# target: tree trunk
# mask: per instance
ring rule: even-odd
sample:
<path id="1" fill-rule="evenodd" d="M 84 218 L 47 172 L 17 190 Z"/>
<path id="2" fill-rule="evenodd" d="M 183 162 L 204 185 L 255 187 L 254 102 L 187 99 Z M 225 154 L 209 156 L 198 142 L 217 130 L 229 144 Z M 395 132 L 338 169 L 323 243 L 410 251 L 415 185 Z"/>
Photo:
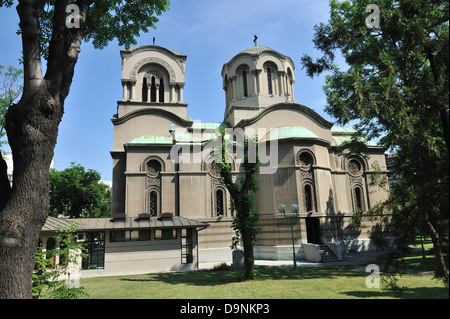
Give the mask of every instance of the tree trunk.
<path id="1" fill-rule="evenodd" d="M 69 92 L 76 64 L 80 50 L 85 18 L 92 1 L 80 0 L 76 2 L 80 10 L 80 20 L 81 28 L 68 30 L 66 26 L 66 12 L 67 0 L 54 1 L 54 9 L 52 37 L 49 44 L 49 52 L 45 77 L 42 76 L 40 43 L 39 0 L 19 0 L 17 11 L 19 16 L 23 50 L 24 86 L 21 101 L 9 108 L 5 118 L 7 136 L 13 155 L 14 168 L 12 188 L 5 187 L 4 182 L 6 171 L 0 162 L 0 175 L 1 189 L 6 189 L 5 194 L 0 193 L 0 298 L 32 298 L 32 276 L 36 248 L 40 232 L 49 212 L 49 171 L 58 135 L 58 127 L 63 115 L 64 101 Z"/>
<path id="2" fill-rule="evenodd" d="M 32 298 L 31 286 L 35 252 L 42 227 L 47 217 L 49 208 L 49 170 L 56 143 L 58 128 L 62 115 L 61 107 L 54 100 L 49 93 L 47 82 L 43 80 L 35 93 L 27 98 L 23 98 L 20 102 L 9 109 L 6 118 L 6 127 L 14 161 L 13 185 L 7 200 L 2 193 L 0 202 L 7 202 L 0 212 L 0 298 Z"/>
<path id="3" fill-rule="evenodd" d="M 429 219 L 428 213 L 426 215 L 426 225 L 428 228 L 433 244 L 437 266 L 435 274 L 435 277 L 444 279 L 444 281 L 448 283 L 449 277 L 449 272 L 446 265 L 444 255 L 443 256 L 442 243 L 441 238 L 433 225 Z"/>
<path id="4" fill-rule="evenodd" d="M 244 265 L 245 271 L 244 276 L 244 280 L 253 280 L 254 278 L 253 274 L 254 264 L 253 238 L 250 232 L 244 229 L 241 232 L 243 242 L 244 258 Z"/>

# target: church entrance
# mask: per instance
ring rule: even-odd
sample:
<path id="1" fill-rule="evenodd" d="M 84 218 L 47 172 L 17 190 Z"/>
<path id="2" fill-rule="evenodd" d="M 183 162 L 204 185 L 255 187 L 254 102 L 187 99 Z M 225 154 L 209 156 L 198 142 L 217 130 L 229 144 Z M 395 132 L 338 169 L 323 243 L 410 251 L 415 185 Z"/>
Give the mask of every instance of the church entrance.
<path id="1" fill-rule="evenodd" d="M 307 217 L 306 220 L 307 240 L 308 243 L 317 244 L 321 244 L 321 242 L 320 222 L 319 218 L 311 217 Z"/>

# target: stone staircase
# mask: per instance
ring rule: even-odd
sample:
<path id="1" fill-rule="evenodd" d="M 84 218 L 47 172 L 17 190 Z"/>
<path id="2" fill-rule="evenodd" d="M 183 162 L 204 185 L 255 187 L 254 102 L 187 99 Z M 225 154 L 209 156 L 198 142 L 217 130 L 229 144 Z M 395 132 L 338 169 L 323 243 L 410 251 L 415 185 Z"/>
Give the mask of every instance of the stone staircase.
<path id="1" fill-rule="evenodd" d="M 320 247 L 321 261 L 322 263 L 329 262 L 333 262 L 340 261 L 339 259 L 326 244 L 321 244 Z"/>

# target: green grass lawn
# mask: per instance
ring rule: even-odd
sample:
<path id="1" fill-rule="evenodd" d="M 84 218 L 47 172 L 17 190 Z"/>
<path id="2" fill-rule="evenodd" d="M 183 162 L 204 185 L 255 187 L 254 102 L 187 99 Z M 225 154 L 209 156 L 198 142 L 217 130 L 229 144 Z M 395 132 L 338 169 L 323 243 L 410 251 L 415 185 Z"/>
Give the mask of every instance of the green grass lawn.
<path id="1" fill-rule="evenodd" d="M 363 271 L 355 271 L 354 267 L 326 267 L 300 268 L 296 272 L 292 268 L 282 267 L 267 267 L 258 269 L 260 274 L 257 280 L 245 282 L 241 282 L 242 273 L 236 270 L 218 271 L 205 271 L 182 273 L 167 273 L 83 279 L 80 284 L 85 287 L 90 299 L 225 299 L 325 299 L 374 298 L 378 299 L 403 298 L 438 299 L 449 298 L 449 291 L 441 282 L 433 279 L 431 275 L 404 275 L 400 277 L 398 285 L 407 287 L 406 291 L 400 295 L 386 289 L 366 288 L 366 278 L 368 274 Z"/>
<path id="2" fill-rule="evenodd" d="M 401 275 L 396 285 L 407 288 L 400 294 L 388 289 L 381 284 L 381 288 L 367 288 L 366 279 L 369 274 L 364 271 L 365 265 L 357 266 L 326 267 L 301 267 L 296 271 L 289 267 L 265 267 L 257 268 L 259 274 L 256 280 L 244 282 L 240 280 L 243 274 L 241 270 L 202 271 L 179 273 L 166 273 L 125 276 L 90 278 L 82 279 L 81 284 L 88 294 L 87 299 L 367 299 L 449 299 L 449 291 L 440 280 L 433 279 L 433 275 Z M 424 260 L 421 252 L 415 252 L 406 257 L 406 265 L 409 269 L 422 270 L 432 270 L 434 266 L 434 257 L 428 254 Z M 379 265 L 381 271 L 386 255 L 381 255 L 373 263 Z M 354 270 L 362 267 L 362 271 Z M 45 292 L 42 297 L 45 298 Z"/>

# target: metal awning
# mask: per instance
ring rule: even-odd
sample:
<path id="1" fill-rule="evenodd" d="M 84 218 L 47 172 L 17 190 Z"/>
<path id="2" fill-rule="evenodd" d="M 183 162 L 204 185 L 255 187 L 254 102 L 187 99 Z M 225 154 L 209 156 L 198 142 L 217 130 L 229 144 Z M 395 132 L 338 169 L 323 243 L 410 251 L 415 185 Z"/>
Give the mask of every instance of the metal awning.
<path id="1" fill-rule="evenodd" d="M 87 231 L 125 230 L 161 229 L 176 228 L 201 228 L 197 230 L 208 228 L 209 224 L 200 222 L 196 220 L 186 218 L 178 216 L 174 216 L 170 218 L 153 217 L 145 218 L 130 217 L 118 219 L 108 218 L 86 218 L 64 219 L 60 219 L 52 217 L 48 217 L 46 222 L 42 230 L 44 232 L 53 232 L 57 231 L 62 227 L 69 226 L 74 223 L 80 226 L 80 230 Z"/>
<path id="2" fill-rule="evenodd" d="M 58 231 L 63 228 L 67 228 L 71 226 L 73 223 L 71 219 L 62 219 L 49 216 L 41 230 L 41 232 L 54 232 Z"/>

